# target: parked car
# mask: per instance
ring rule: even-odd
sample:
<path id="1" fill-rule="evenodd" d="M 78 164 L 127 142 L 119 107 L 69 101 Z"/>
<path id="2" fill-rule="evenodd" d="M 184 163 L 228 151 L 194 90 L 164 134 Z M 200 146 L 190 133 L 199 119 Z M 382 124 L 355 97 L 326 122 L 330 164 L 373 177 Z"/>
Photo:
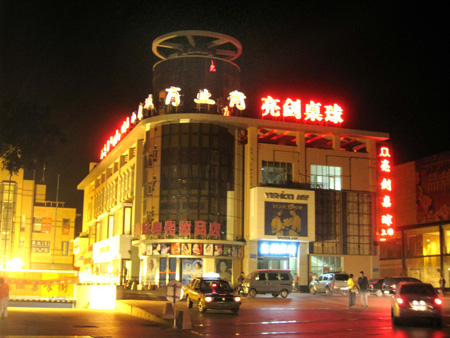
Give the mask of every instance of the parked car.
<path id="1" fill-rule="evenodd" d="M 322 293 L 326 293 L 327 295 L 331 295 L 334 293 L 339 293 L 348 294 L 348 286 L 347 281 L 350 276 L 346 273 L 341 272 L 339 273 L 335 272 L 333 273 L 328 273 L 321 275 L 315 280 L 310 282 L 309 289 L 311 294 Z"/>
<path id="2" fill-rule="evenodd" d="M 432 319 L 436 325 L 440 327 L 442 324 L 442 299 L 440 299 L 437 292 L 433 286 L 429 283 L 411 282 L 401 282 L 398 286 L 392 299 L 391 310 L 391 316 L 393 325 L 401 324 L 401 321 L 409 319 L 417 320 L 418 319 Z"/>
<path id="3" fill-rule="evenodd" d="M 183 288 L 183 292 L 188 308 L 192 308 L 194 303 L 196 303 L 199 311 L 205 313 L 207 309 L 230 310 L 235 313 L 239 311 L 241 304 L 241 297 L 236 294 L 227 281 L 217 278 L 197 277 L 191 283 Z"/>
<path id="4" fill-rule="evenodd" d="M 251 272 L 244 280 L 243 283 L 244 294 L 247 294 L 253 298 L 258 294 L 271 293 L 275 298 L 279 295 L 285 299 L 292 291 L 293 287 L 293 279 L 290 270 L 264 269 Z"/>
<path id="5" fill-rule="evenodd" d="M 422 282 L 422 281 L 416 278 L 411 277 L 399 276 L 394 276 L 392 277 L 385 277 L 382 286 L 382 290 L 384 295 L 387 296 L 394 293 L 399 284 L 399 283 L 404 282 Z"/>
<path id="6" fill-rule="evenodd" d="M 369 280 L 369 289 L 368 289 L 370 294 L 374 294 L 379 297 L 382 297 L 383 295 L 382 287 L 384 279 L 385 278 L 375 278 Z"/>

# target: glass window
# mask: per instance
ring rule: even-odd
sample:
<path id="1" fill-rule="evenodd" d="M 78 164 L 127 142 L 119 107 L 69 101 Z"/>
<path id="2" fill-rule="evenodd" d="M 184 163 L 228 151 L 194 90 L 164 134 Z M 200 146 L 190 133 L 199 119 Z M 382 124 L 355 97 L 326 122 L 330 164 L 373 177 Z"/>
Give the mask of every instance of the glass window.
<path id="1" fill-rule="evenodd" d="M 311 173 L 311 187 L 317 189 L 341 190 L 341 168 L 337 167 L 317 165 L 311 165 L 310 171 Z"/>
<path id="2" fill-rule="evenodd" d="M 261 178 L 262 184 L 286 184 L 292 181 L 292 163 L 277 162 L 267 161 L 262 161 L 261 174 L 262 172 Z"/>
<path id="3" fill-rule="evenodd" d="M 436 226 L 433 227 L 429 227 L 404 231 L 406 251 L 405 253 L 406 257 L 424 256 L 431 255 L 440 255 L 440 243 L 439 228 Z"/>

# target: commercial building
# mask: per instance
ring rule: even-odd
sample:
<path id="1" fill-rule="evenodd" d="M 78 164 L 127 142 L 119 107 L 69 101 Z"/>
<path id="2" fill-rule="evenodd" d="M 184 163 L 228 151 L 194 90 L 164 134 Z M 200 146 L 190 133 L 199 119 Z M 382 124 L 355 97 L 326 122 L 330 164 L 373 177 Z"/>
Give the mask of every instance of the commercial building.
<path id="1" fill-rule="evenodd" d="M 393 239 L 381 244 L 380 261 L 381 276 L 401 275 L 414 277 L 439 287 L 439 279 L 441 274 L 448 282 L 450 278 L 450 152 L 446 152 L 398 165 L 393 168 L 393 174 L 396 184 L 394 196 L 395 203 L 396 233 Z"/>
<path id="2" fill-rule="evenodd" d="M 387 133 L 345 129 L 345 112 L 334 102 L 313 102 L 314 98 L 266 96 L 262 98 L 247 97 L 240 89 L 240 69 L 234 62 L 242 52 L 241 44 L 236 39 L 219 33 L 200 31 L 181 31 L 164 35 L 154 40 L 153 51 L 161 60 L 153 66 L 153 92 L 124 122 L 99 151 L 101 162 L 91 164 L 89 173 L 77 187 L 84 192 L 83 235 L 75 258 L 88 281 L 100 277 L 117 284 L 133 279 L 143 288 L 163 286 L 174 278 L 186 283 L 195 276 L 213 271 L 234 284 L 241 271 L 247 273 L 260 268 L 286 268 L 299 275 L 301 288 L 306 290 L 311 277 L 325 272 L 342 270 L 355 273 L 365 269 L 367 276 L 378 276 L 378 214 L 377 193 L 379 188 L 378 149 L 389 137 Z M 248 111 L 247 102 L 257 102 L 258 110 Z"/>
<path id="3" fill-rule="evenodd" d="M 0 170 L 0 268 L 5 269 L 12 269 L 17 268 L 41 270 L 73 270 L 73 243 L 75 227 L 76 209 L 64 207 L 64 202 L 58 201 L 48 201 L 46 197 L 46 184 L 38 184 L 33 180 L 24 179 L 23 169 L 13 176 L 9 172 Z"/>

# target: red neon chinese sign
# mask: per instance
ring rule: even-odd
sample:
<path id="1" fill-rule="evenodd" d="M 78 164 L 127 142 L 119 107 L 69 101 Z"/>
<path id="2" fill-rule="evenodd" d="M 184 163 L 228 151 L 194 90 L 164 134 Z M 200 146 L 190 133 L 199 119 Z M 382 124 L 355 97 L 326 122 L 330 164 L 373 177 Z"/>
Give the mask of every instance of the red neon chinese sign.
<path id="1" fill-rule="evenodd" d="M 378 189 L 378 210 L 380 210 L 379 214 L 377 234 L 379 241 L 385 241 L 394 235 L 394 218 L 392 212 L 392 195 L 393 185 L 391 172 L 393 163 L 392 158 L 392 154 L 390 146 L 383 144 L 378 147 L 377 160 L 378 158 L 378 174 L 379 178 Z"/>
<path id="2" fill-rule="evenodd" d="M 342 118 L 343 110 L 338 104 L 327 105 L 322 108 L 322 103 L 311 101 L 305 105 L 303 111 L 302 108 L 301 100 L 298 99 L 294 100 L 288 98 L 281 104 L 280 100 L 276 99 L 271 96 L 266 96 L 268 97 L 262 98 L 261 115 L 262 118 L 272 117 L 277 118 L 288 118 L 292 117 L 299 121 L 300 120 L 307 122 L 328 122 L 336 124 L 340 124 L 344 121 Z"/>

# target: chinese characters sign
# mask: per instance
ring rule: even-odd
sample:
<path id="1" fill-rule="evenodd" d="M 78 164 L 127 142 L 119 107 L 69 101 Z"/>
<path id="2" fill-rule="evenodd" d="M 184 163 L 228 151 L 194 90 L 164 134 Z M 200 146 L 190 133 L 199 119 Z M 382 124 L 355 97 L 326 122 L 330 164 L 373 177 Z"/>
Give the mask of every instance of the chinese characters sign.
<path id="1" fill-rule="evenodd" d="M 196 236 L 206 236 L 219 238 L 221 233 L 221 224 L 217 222 L 213 222 L 208 225 L 206 221 L 195 221 L 193 225 L 191 221 L 180 221 L 178 224 L 174 221 L 168 221 L 162 222 L 156 221 L 151 224 L 148 222 L 144 222 L 141 227 L 139 223 L 134 226 L 134 233 L 135 237 L 140 237 L 141 235 L 170 236 L 174 236 L 178 235 L 183 236 L 190 236 L 192 233 Z"/>
<path id="2" fill-rule="evenodd" d="M 322 122 L 329 122 L 335 124 L 341 124 L 343 121 L 342 117 L 343 111 L 341 107 L 336 104 L 323 106 L 323 109 L 321 103 L 312 101 L 312 100 L 305 104 L 303 109 L 302 102 L 298 99 L 294 100 L 287 98 L 283 103 L 278 99 L 276 99 L 271 96 L 266 96 L 268 97 L 262 98 L 261 115 L 262 118 L 289 118 L 291 117 L 299 121 L 319 123 Z"/>
<path id="3" fill-rule="evenodd" d="M 390 146 L 386 145 L 382 145 L 378 147 L 377 159 L 378 167 L 378 208 L 380 211 L 378 215 L 378 227 L 377 236 L 380 241 L 385 241 L 394 235 L 394 221 L 392 213 L 392 192 L 393 188 L 392 175 L 392 167 L 393 163 L 392 159 Z"/>

